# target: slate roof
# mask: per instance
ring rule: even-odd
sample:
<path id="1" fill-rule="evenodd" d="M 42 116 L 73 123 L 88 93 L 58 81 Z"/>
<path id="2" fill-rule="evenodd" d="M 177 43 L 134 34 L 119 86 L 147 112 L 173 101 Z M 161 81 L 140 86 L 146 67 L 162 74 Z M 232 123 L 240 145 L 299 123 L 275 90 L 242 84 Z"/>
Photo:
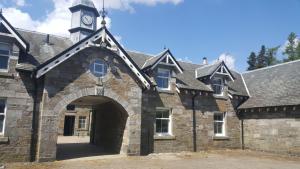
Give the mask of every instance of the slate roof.
<path id="1" fill-rule="evenodd" d="M 69 38 L 61 37 L 53 35 L 49 35 L 49 44 L 46 44 L 46 40 L 47 34 L 46 34 L 35 32 L 19 29 L 17 29 L 18 33 L 30 44 L 29 55 L 28 55 L 22 59 L 20 63 L 17 67 L 19 69 L 29 70 L 33 70 L 35 67 L 40 65 L 63 51 L 69 47 L 73 45 L 73 44 Z"/>
<path id="2" fill-rule="evenodd" d="M 66 49 L 72 46 L 73 44 L 69 38 L 50 35 L 50 43 L 46 44 L 45 39 L 46 41 L 47 34 L 17 29 L 17 30 L 24 39 L 30 43 L 30 47 L 29 56 L 28 56 L 18 64 L 17 69 L 21 70 L 32 71 L 38 66 L 44 63 L 62 52 Z M 182 74 L 177 74 L 177 87 L 179 88 L 212 92 L 212 89 L 200 81 L 195 78 L 195 73 L 196 69 L 203 66 L 199 64 L 195 64 L 179 61 L 177 62 L 182 68 L 184 70 Z M 126 50 L 127 53 L 140 69 L 146 68 L 147 66 L 153 64 L 164 54 L 166 50 L 157 55 L 152 55 L 134 51 Z M 234 83 L 230 84 L 232 90 L 231 91 L 232 94 L 248 96 L 242 81 L 241 78 L 237 78 Z M 149 77 L 150 80 L 155 84 L 154 78 Z M 235 72 L 235 77 L 239 77 L 237 72 Z"/>
<path id="3" fill-rule="evenodd" d="M 300 105 L 300 60 L 292 62 L 277 65 L 252 71 L 244 73 L 243 76 L 248 88 L 250 94 L 250 98 L 238 108 L 240 109 L 262 107 L 284 106 L 291 105 Z"/>
<path id="4" fill-rule="evenodd" d="M 218 61 L 214 63 L 209 65 L 206 65 L 196 69 L 196 72 L 197 78 L 209 76 L 213 74 L 220 65 L 222 62 L 220 61 Z"/>

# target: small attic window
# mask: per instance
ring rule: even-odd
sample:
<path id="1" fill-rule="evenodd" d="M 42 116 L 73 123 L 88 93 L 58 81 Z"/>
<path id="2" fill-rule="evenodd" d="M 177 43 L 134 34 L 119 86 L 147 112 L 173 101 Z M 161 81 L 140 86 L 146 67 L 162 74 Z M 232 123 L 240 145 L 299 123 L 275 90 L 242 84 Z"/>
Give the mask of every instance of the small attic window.
<path id="1" fill-rule="evenodd" d="M 224 87 L 224 80 L 223 78 L 215 77 L 212 79 L 212 88 L 214 92 L 215 95 L 218 96 L 223 96 L 224 92 L 223 93 Z"/>
<path id="2" fill-rule="evenodd" d="M 6 71 L 8 68 L 9 59 L 10 53 L 10 47 L 9 45 L 4 43 L 0 43 L 0 71 L 2 70 Z"/>
<path id="3" fill-rule="evenodd" d="M 171 71 L 167 69 L 165 69 L 159 68 L 157 71 L 156 81 L 157 85 L 158 88 L 162 90 L 170 90 L 170 86 L 169 81 L 171 75 Z"/>

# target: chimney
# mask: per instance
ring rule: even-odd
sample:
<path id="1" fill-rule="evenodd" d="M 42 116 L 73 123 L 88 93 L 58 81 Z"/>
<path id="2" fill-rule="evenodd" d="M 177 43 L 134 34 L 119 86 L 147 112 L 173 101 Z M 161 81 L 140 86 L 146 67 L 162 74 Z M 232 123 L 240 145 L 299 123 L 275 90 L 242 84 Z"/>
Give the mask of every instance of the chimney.
<path id="1" fill-rule="evenodd" d="M 208 63 L 207 58 L 205 57 L 203 57 L 203 65 L 207 65 Z"/>

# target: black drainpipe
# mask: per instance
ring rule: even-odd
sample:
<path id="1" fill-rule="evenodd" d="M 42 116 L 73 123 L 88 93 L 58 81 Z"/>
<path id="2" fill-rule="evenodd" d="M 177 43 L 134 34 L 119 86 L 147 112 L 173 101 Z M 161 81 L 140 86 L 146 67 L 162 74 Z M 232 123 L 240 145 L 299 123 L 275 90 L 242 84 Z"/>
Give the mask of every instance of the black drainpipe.
<path id="1" fill-rule="evenodd" d="M 32 162 L 35 161 L 36 147 L 36 138 L 35 134 L 37 134 L 36 126 L 37 112 L 37 105 L 38 89 L 38 85 L 37 80 L 34 76 L 36 75 L 33 73 L 31 78 L 33 79 L 34 87 L 34 92 L 32 96 L 33 98 L 33 106 L 32 121 L 31 138 L 31 148 L 30 146 L 31 157 L 30 161 Z"/>
<path id="2" fill-rule="evenodd" d="M 198 95 L 198 93 L 197 93 L 193 95 L 192 100 L 193 117 L 193 151 L 196 152 L 197 152 L 197 137 L 196 124 L 197 126 L 196 116 L 195 101 L 195 99 Z"/>

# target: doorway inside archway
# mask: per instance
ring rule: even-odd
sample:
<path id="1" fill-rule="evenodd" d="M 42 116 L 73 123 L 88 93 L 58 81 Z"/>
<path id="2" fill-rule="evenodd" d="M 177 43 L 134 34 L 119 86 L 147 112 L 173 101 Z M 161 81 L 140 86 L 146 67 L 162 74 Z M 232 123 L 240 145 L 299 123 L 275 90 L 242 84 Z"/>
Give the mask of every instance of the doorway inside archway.
<path id="1" fill-rule="evenodd" d="M 121 105 L 112 99 L 102 96 L 86 96 L 73 101 L 67 105 L 65 109 L 60 113 L 60 119 L 57 142 L 57 154 L 56 156 L 57 160 L 62 160 L 86 157 L 103 155 L 118 154 L 121 152 L 123 142 L 123 138 L 125 134 L 126 125 L 128 114 Z"/>

